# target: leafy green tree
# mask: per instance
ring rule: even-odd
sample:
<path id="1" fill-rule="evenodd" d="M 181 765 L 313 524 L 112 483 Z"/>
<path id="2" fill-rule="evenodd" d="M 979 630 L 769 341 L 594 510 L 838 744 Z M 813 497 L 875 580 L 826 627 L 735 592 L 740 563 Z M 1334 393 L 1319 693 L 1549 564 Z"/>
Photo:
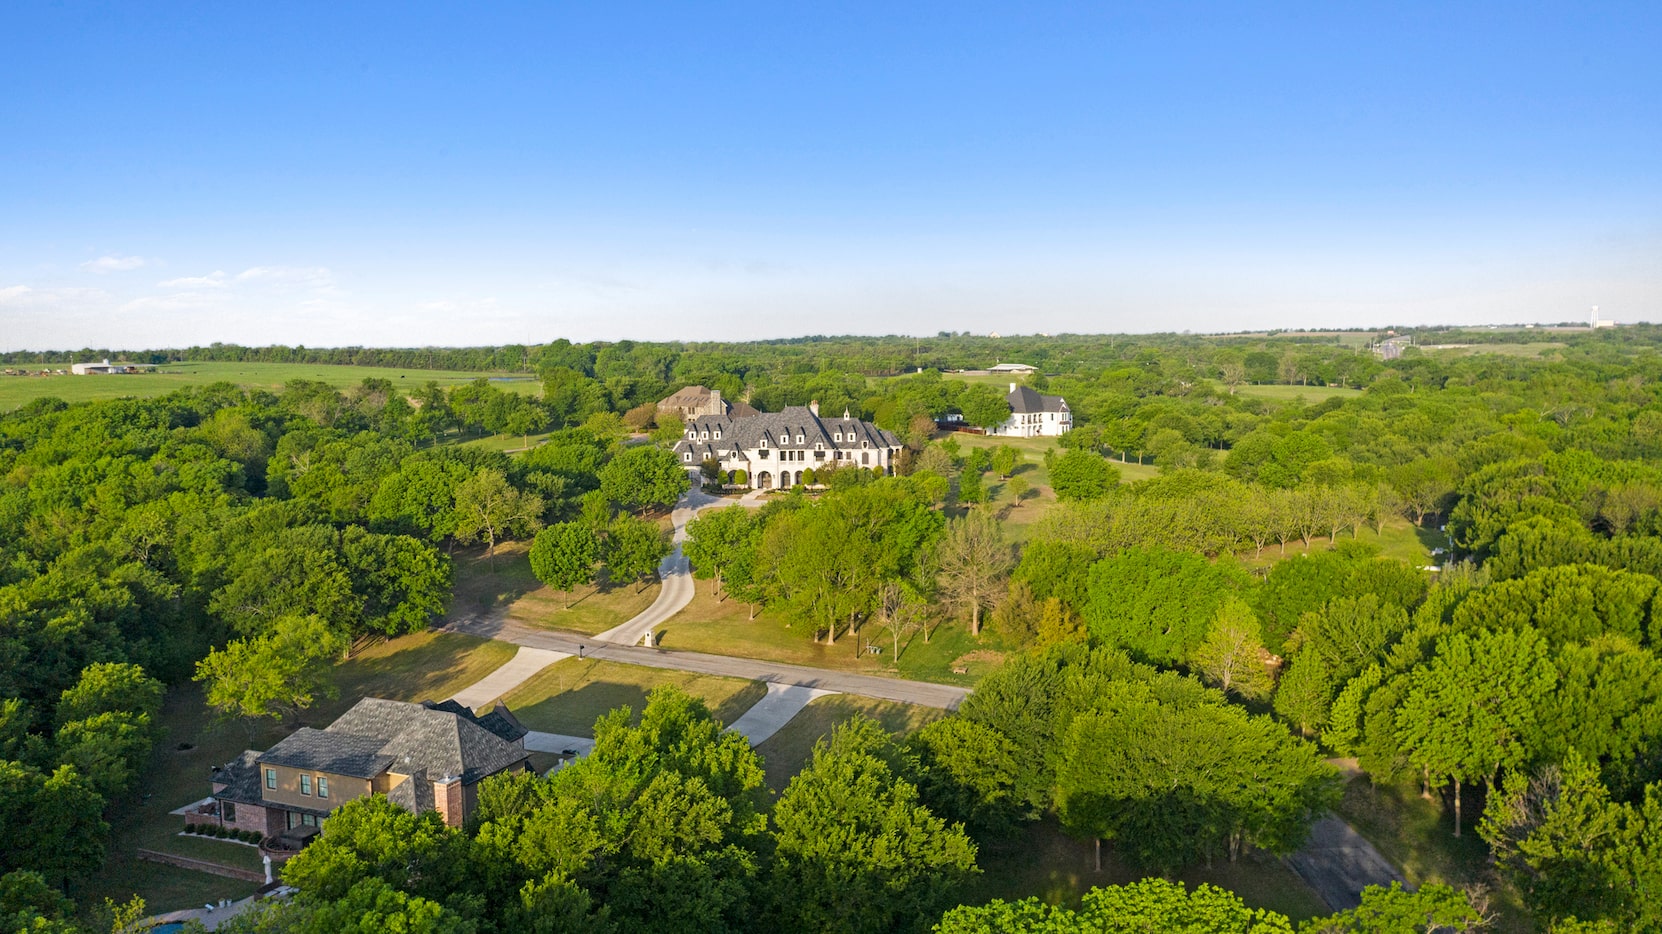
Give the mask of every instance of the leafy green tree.
<path id="1" fill-rule="evenodd" d="M 1022 458 L 1021 452 L 1013 446 L 1008 444 L 1001 444 L 992 451 L 990 463 L 993 471 L 1002 478 L 1010 478 Z"/>
<path id="2" fill-rule="evenodd" d="M 422 630 L 445 611 L 451 593 L 451 563 L 430 544 L 409 536 L 373 534 L 353 525 L 341 534 L 341 552 L 356 595 L 361 602 L 361 624 L 355 629 L 390 636 L 402 635 Z"/>
<path id="3" fill-rule="evenodd" d="M 467 543 L 483 540 L 487 545 L 486 556 L 493 556 L 498 539 L 522 537 L 540 528 L 543 505 L 540 497 L 515 489 L 501 472 L 490 468 L 481 468 L 456 488 L 454 537 L 458 542 Z"/>
<path id="4" fill-rule="evenodd" d="M 1058 499 L 1064 501 L 1080 501 L 1100 499 L 1110 495 L 1120 483 L 1120 471 L 1100 455 L 1085 449 L 1070 449 L 1059 456 L 1047 458 L 1050 481 Z"/>
<path id="5" fill-rule="evenodd" d="M 596 578 L 596 566 L 600 558 L 600 539 L 589 526 L 580 522 L 570 522 L 549 526 L 538 532 L 528 556 L 532 571 L 539 581 L 560 591 L 565 595 L 565 607 L 569 609 L 571 593 L 578 587 L 592 584 Z"/>
<path id="6" fill-rule="evenodd" d="M 1428 884 L 1412 892 L 1403 889 L 1401 883 L 1393 882 L 1389 888 L 1371 885 L 1362 890 L 1360 906 L 1323 918 L 1312 919 L 1299 927 L 1300 934 L 1392 934 L 1414 932 L 1418 934 L 1474 934 L 1489 927 L 1488 921 L 1464 894 L 1446 885 Z"/>
<path id="7" fill-rule="evenodd" d="M 0 761 L 0 874 L 22 869 L 36 871 L 50 884 L 62 888 L 69 879 L 82 878 L 96 870 L 102 861 L 108 828 L 100 816 L 105 804 L 90 782 L 70 765 L 61 765 L 49 773 L 42 773 L 17 762 Z"/>
<path id="8" fill-rule="evenodd" d="M 104 713 L 125 712 L 152 722 L 159 713 L 165 688 L 160 682 L 150 677 L 137 664 L 113 663 L 94 663 L 83 670 L 75 686 L 63 691 L 54 715 L 59 725 Z"/>
<path id="9" fill-rule="evenodd" d="M 791 780 L 775 808 L 774 905 L 782 923 L 794 931 L 925 931 L 967 878 L 976 873 L 975 846 L 960 827 L 949 826 L 920 803 L 916 786 L 895 774 L 893 740 L 873 721 L 860 717 L 836 727 L 829 740 L 816 746 L 811 764 Z"/>
<path id="10" fill-rule="evenodd" d="M 1224 600 L 1245 590 L 1249 581 L 1238 568 L 1220 563 L 1215 565 L 1199 555 L 1162 549 L 1133 548 L 1093 565 L 1089 575 L 1089 598 L 1082 614 L 1094 638 L 1126 649 L 1143 659 L 1162 664 L 1187 664 L 1210 630 L 1210 626 Z"/>
<path id="11" fill-rule="evenodd" d="M 309 706 L 317 694 L 331 695 L 334 687 L 329 675 L 331 663 L 345 651 L 348 642 L 344 634 L 317 616 L 284 616 L 272 623 L 265 635 L 230 642 L 225 647 L 213 650 L 197 664 L 195 680 L 206 682 L 206 700 L 210 706 L 230 716 L 278 718 Z"/>
<path id="12" fill-rule="evenodd" d="M 958 397 L 958 405 L 964 417 L 965 422 L 976 427 L 991 429 L 1003 424 L 1010 417 L 1011 409 L 1006 397 L 993 387 L 980 384 L 974 384 L 966 388 Z"/>
<path id="13" fill-rule="evenodd" d="M 1290 919 L 1271 910 L 1247 908 L 1235 893 L 1205 883 L 1188 892 L 1182 883 L 1151 878 L 1121 886 L 1096 887 L 1087 892 L 1078 911 L 1047 905 L 1033 897 L 1016 903 L 996 900 L 980 906 L 962 906 L 947 912 L 935 929 L 936 934 L 998 934 L 1017 931 L 1053 934 L 1093 934 L 1108 931 L 1182 932 L 1186 934 L 1293 934 Z"/>
<path id="14" fill-rule="evenodd" d="M 1271 679 L 1265 667 L 1266 652 L 1261 641 L 1259 625 L 1251 607 L 1243 600 L 1231 596 L 1220 605 L 1205 639 L 1196 647 L 1191 660 L 1191 668 L 1225 692 L 1232 692 L 1246 699 L 1259 700 L 1268 696 L 1271 688 Z"/>
<path id="15" fill-rule="evenodd" d="M 696 577 L 712 579 L 712 594 L 721 588 L 723 575 L 739 559 L 742 550 L 753 547 L 752 541 L 759 529 L 758 523 L 751 511 L 741 506 L 735 505 L 716 510 L 708 511 L 687 523 L 686 530 L 687 536 L 683 549 Z"/>
<path id="16" fill-rule="evenodd" d="M 984 512 L 973 511 L 948 524 L 939 546 L 940 586 L 948 601 L 969 611 L 972 636 L 980 636 L 981 611 L 1004 587 L 1005 581 L 1014 562 L 1010 547 L 997 520 Z"/>
<path id="17" fill-rule="evenodd" d="M 641 445 L 626 449 L 611 460 L 599 473 L 600 489 L 614 502 L 624 509 L 668 509 L 690 488 L 691 482 L 684 467 L 672 452 L 656 445 Z"/>
<path id="18" fill-rule="evenodd" d="M 959 502 L 969 504 L 978 504 L 987 500 L 981 471 L 977 469 L 967 468 L 964 472 L 960 474 L 958 496 Z"/>
<path id="19" fill-rule="evenodd" d="M 644 581 L 656 573 L 660 563 L 673 549 L 668 536 L 654 521 L 626 515 L 618 515 L 607 529 L 601 552 L 611 583 L 617 585 Z"/>

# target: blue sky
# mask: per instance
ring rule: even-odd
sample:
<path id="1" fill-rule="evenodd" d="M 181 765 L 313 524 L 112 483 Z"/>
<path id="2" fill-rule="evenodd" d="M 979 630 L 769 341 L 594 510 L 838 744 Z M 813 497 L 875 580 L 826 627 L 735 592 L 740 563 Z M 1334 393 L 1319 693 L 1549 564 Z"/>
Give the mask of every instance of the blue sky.
<path id="1" fill-rule="evenodd" d="M 15 3 L 0 5 L 0 349 L 208 342 L 410 345 L 628 338 L 750 338 L 822 333 L 1140 331 L 1582 319 L 1590 305 L 1623 322 L 1662 318 L 1662 3 L 667 4 Z"/>

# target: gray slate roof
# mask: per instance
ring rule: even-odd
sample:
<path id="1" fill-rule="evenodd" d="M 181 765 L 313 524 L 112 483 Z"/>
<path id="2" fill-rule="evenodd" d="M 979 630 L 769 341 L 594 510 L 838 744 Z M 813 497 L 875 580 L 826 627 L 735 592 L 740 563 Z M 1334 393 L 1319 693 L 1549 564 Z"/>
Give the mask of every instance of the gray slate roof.
<path id="1" fill-rule="evenodd" d="M 474 722 L 489 732 L 510 743 L 517 743 L 530 732 L 523 726 L 505 705 L 498 701 L 492 711 L 483 715 L 476 715 L 472 710 L 452 699 L 441 702 L 423 701 L 421 705 L 429 709 L 451 713 Z"/>
<path id="2" fill-rule="evenodd" d="M 370 779 L 389 769 L 434 780 L 456 777 L 469 784 L 522 762 L 526 751 L 487 729 L 472 717 L 423 705 L 366 697 L 324 730 L 303 728 L 257 756 L 260 762 Z"/>
<path id="3" fill-rule="evenodd" d="M 227 787 L 214 794 L 215 798 L 235 803 L 262 804 L 262 794 L 257 762 L 262 753 L 254 750 L 245 750 L 238 758 L 213 770 L 211 777 L 212 783 L 224 783 Z"/>
<path id="4" fill-rule="evenodd" d="M 701 436 L 696 440 L 683 437 L 674 448 L 679 455 L 692 450 L 696 462 L 707 456 L 722 459 L 726 452 L 752 450 L 760 447 L 764 438 L 769 449 L 814 449 L 818 443 L 827 451 L 897 448 L 901 443 L 897 436 L 868 422 L 845 416 L 828 418 L 815 414 L 807 406 L 791 406 L 778 413 L 761 413 L 750 417 L 716 416 L 699 416 L 685 426 Z M 706 430 L 712 435 L 708 440 L 702 437 Z M 718 430 L 722 433 L 719 440 L 713 437 Z"/>
<path id="5" fill-rule="evenodd" d="M 1042 394 L 1026 386 L 1017 386 L 1006 397 L 1014 414 L 1022 414 L 1069 411 L 1063 397 Z"/>
<path id="6" fill-rule="evenodd" d="M 334 731 L 332 727 L 327 730 L 303 728 L 288 736 L 258 758 L 263 763 L 368 779 L 375 777 L 392 765 L 394 758 L 383 751 L 386 740 L 370 735 L 353 735 Z"/>
<path id="7" fill-rule="evenodd" d="M 525 760 L 527 753 L 468 719 L 415 704 L 366 697 L 329 726 L 325 732 L 342 736 L 383 738 L 382 753 L 391 757 L 393 771 L 415 775 L 419 769 L 432 781 L 454 776 L 470 784 Z"/>

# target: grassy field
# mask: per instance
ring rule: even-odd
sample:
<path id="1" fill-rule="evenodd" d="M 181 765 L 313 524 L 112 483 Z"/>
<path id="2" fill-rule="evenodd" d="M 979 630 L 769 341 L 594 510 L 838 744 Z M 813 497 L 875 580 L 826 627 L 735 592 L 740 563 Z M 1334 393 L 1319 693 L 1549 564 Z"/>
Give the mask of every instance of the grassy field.
<path id="1" fill-rule="evenodd" d="M 456 555 L 454 583 L 449 619 L 502 612 L 510 619 L 541 627 L 593 634 L 612 628 L 645 610 L 656 598 L 661 586 L 656 581 L 639 589 L 634 585 L 598 589 L 590 586 L 573 593 L 571 607 L 565 608 L 565 595 L 543 585 L 531 572 L 528 555 L 530 543 L 512 542 L 499 546 L 493 560 L 485 558 L 481 548 Z"/>
<path id="2" fill-rule="evenodd" d="M 1380 556 L 1403 561 L 1417 568 L 1435 564 L 1429 550 L 1440 545 L 1446 547 L 1446 540 L 1442 533 L 1417 527 L 1407 520 L 1399 517 L 1392 517 L 1383 524 L 1381 531 L 1377 534 L 1368 526 L 1361 527 L 1354 539 L 1349 531 L 1340 531 L 1338 543 L 1343 544 L 1354 540 L 1378 548 Z M 1278 544 L 1269 544 L 1260 556 L 1255 557 L 1250 549 L 1237 555 L 1243 565 L 1249 568 L 1267 568 L 1280 561 L 1307 553 L 1317 553 L 1331 549 L 1335 545 L 1324 535 L 1312 540 L 1308 548 L 1296 539 L 1288 543 L 1284 553 Z"/>
<path id="3" fill-rule="evenodd" d="M 1096 870 L 1093 844 L 1067 836 L 1052 819 L 1025 826 L 1010 840 L 991 842 L 982 848 L 977 860 L 984 873 L 960 895 L 965 904 L 980 904 L 995 898 L 1012 900 L 1035 896 L 1050 904 L 1076 906 L 1082 895 L 1092 887 L 1131 883 L 1152 874 L 1129 866 L 1106 844 L 1102 851 L 1102 870 Z M 1171 876 L 1192 888 L 1204 882 L 1231 890 L 1249 906 L 1277 911 L 1297 922 L 1329 912 L 1318 896 L 1278 858 L 1261 853 L 1250 853 L 1234 864 L 1223 860 L 1210 867 L 1192 866 Z"/>
<path id="4" fill-rule="evenodd" d="M 620 706 L 629 706 L 639 718 L 651 690 L 662 685 L 673 685 L 704 700 L 717 720 L 729 725 L 765 695 L 766 688 L 761 682 L 593 660 L 572 658 L 553 664 L 508 694 L 503 700 L 527 728 L 568 735 L 591 736 L 595 719 Z"/>
<path id="5" fill-rule="evenodd" d="M 1567 343 L 1550 341 L 1539 342 L 1477 343 L 1466 345 L 1429 345 L 1422 348 L 1428 353 L 1447 355 L 1466 355 L 1487 354 L 1531 358 L 1537 358 L 1556 353 L 1566 347 Z"/>
<path id="6" fill-rule="evenodd" d="M 184 820 L 167 812 L 207 796 L 210 769 L 231 760 L 244 749 L 265 749 L 292 731 L 292 726 L 270 721 L 224 720 L 214 717 L 204 704 L 200 690 L 193 686 L 170 691 L 158 722 L 158 738 L 146 769 L 142 795 L 111 807 L 109 857 L 103 869 L 74 887 L 72 894 L 81 904 L 99 904 L 107 897 L 123 902 L 135 894 L 143 896 L 152 912 L 162 912 L 250 894 L 256 885 L 140 861 L 134 855 L 137 848 L 148 848 L 256 870 L 261 864 L 256 849 L 216 839 L 178 836 Z M 379 644 L 338 665 L 334 676 L 340 697 L 321 701 L 298 719 L 304 725 L 323 726 L 364 695 L 404 700 L 443 699 L 508 660 L 515 647 L 452 634 L 423 633 Z"/>
<path id="7" fill-rule="evenodd" d="M 413 390 L 432 380 L 446 387 L 467 383 L 482 376 L 489 378 L 502 389 L 533 395 L 540 394 L 541 384 L 529 374 L 496 373 L 309 364 L 207 362 L 168 364 L 148 373 L 81 376 L 0 376 L 0 411 L 11 410 L 37 398 L 53 396 L 72 402 L 125 397 L 155 397 L 183 388 L 225 381 L 250 389 L 278 390 L 289 380 L 300 379 L 324 382 L 342 389 L 357 385 L 367 378 L 391 380 L 396 386 Z"/>
<path id="8" fill-rule="evenodd" d="M 970 685 L 1003 661 L 1003 645 L 988 631 L 979 642 L 970 636 L 963 622 L 932 623 L 929 642 L 916 632 L 901 640 L 898 665 L 894 657 L 894 644 L 889 632 L 876 625 L 865 625 L 857 638 L 842 632 L 833 646 L 814 641 L 803 625 L 787 625 L 782 617 L 765 612 L 749 620 L 749 606 L 731 598 L 718 602 L 710 593 L 709 581 L 700 581 L 694 601 L 657 630 L 663 648 L 729 655 L 808 666 L 947 683 Z M 874 644 L 880 651 L 875 656 L 866 649 Z M 953 668 L 965 668 L 964 674 L 954 673 Z"/>
<path id="9" fill-rule="evenodd" d="M 904 735 L 946 715 L 943 710 L 849 695 L 834 695 L 815 699 L 771 737 L 755 748 L 763 757 L 768 786 L 776 791 L 782 791 L 791 778 L 810 762 L 814 745 L 830 733 L 833 727 L 857 715 L 864 715 L 875 719 L 892 734 Z"/>
<path id="10" fill-rule="evenodd" d="M 1290 402 L 1302 398 L 1305 404 L 1310 405 L 1318 404 L 1332 398 L 1351 398 L 1361 394 L 1360 390 L 1343 387 L 1335 387 L 1265 384 L 1245 384 L 1236 387 L 1236 394 L 1244 397 L 1259 398 L 1280 402 Z"/>

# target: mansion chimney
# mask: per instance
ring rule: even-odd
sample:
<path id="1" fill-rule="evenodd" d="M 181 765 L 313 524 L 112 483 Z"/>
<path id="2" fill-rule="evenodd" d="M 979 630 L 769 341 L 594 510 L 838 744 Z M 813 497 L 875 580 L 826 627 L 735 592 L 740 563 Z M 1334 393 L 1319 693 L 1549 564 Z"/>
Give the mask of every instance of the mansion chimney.
<path id="1" fill-rule="evenodd" d="M 814 400 L 809 403 L 809 409 L 816 418 L 819 414 L 819 404 L 817 400 Z"/>

